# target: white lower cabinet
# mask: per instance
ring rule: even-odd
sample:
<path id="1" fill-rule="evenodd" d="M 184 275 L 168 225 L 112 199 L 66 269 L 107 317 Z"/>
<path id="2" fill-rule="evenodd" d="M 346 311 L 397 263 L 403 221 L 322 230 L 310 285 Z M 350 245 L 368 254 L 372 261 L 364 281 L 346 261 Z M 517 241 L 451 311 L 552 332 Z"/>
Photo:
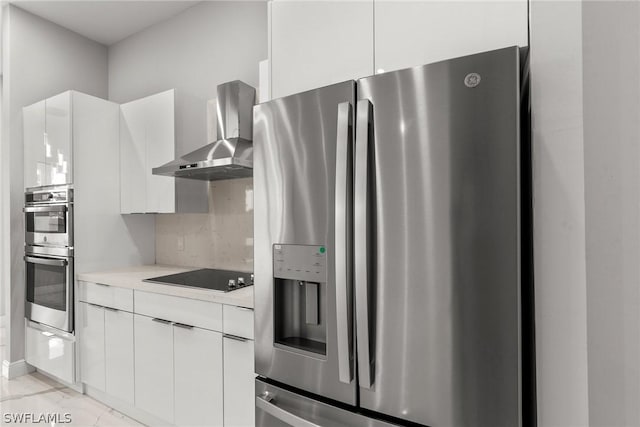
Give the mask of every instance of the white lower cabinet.
<path id="1" fill-rule="evenodd" d="M 33 322 L 27 322 L 25 329 L 25 359 L 27 363 L 64 381 L 68 383 L 75 383 L 75 340 L 72 334 L 67 333 Z"/>
<path id="2" fill-rule="evenodd" d="M 134 337 L 135 353 L 135 406 L 163 420 L 173 423 L 174 417 L 173 348 L 173 328 L 171 322 L 135 314 L 134 319 L 135 333 Z"/>
<path id="3" fill-rule="evenodd" d="M 80 340 L 80 366 L 82 382 L 103 391 L 105 390 L 105 320 L 103 307 L 87 303 L 79 302 L 80 314 L 80 326 L 79 330 Z"/>
<path id="4" fill-rule="evenodd" d="M 128 312 L 108 308 L 104 307 L 105 330 L 104 334 L 105 358 L 105 389 L 106 393 L 128 403 L 134 404 L 134 331 L 133 314 Z"/>
<path id="5" fill-rule="evenodd" d="M 114 402 L 124 404 L 116 409 L 126 413 L 130 410 L 142 417 L 149 416 L 142 422 L 188 426 L 212 426 L 245 427 L 254 426 L 254 376 L 253 309 L 137 291 L 81 282 L 78 308 L 79 312 L 79 326 L 81 381 L 89 386 L 88 391 L 98 390 Z M 44 336 L 35 331 L 27 337 L 32 347 L 45 345 Z M 72 372 L 57 374 L 62 378 L 68 378 Z"/>
<path id="6" fill-rule="evenodd" d="M 221 333 L 193 327 L 186 327 L 176 323 L 173 330 L 174 371 L 175 379 L 175 426 L 223 426 L 223 365 L 222 356 L 223 346 Z"/>
<path id="7" fill-rule="evenodd" d="M 224 369 L 224 427 L 242 427 L 253 426 L 255 422 L 254 387 L 255 382 L 254 367 L 254 341 L 233 336 L 225 335 L 223 339 Z"/>

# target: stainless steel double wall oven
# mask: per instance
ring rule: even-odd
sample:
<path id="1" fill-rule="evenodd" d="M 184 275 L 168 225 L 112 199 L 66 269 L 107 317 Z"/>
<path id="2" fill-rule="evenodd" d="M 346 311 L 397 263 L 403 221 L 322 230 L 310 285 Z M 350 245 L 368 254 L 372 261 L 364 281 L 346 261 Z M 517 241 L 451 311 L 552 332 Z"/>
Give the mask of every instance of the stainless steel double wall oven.
<path id="1" fill-rule="evenodd" d="M 73 231 L 73 188 L 69 186 L 46 186 L 27 189 L 25 193 L 24 221 L 25 225 L 25 268 L 26 300 L 25 313 L 29 320 L 47 325 L 68 332 L 73 332 L 73 286 L 74 282 Z"/>

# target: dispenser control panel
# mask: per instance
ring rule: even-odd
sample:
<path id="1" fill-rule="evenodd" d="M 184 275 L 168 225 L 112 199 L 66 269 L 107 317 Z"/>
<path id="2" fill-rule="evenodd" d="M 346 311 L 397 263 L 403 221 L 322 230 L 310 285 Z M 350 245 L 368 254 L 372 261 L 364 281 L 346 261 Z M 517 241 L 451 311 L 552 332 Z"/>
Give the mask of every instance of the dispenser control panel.
<path id="1" fill-rule="evenodd" d="M 273 249 L 274 271 L 273 276 L 278 278 L 314 282 L 318 282 L 325 283 L 327 276 L 327 255 L 325 246 L 317 245 L 302 245 L 280 244 L 274 244 Z"/>

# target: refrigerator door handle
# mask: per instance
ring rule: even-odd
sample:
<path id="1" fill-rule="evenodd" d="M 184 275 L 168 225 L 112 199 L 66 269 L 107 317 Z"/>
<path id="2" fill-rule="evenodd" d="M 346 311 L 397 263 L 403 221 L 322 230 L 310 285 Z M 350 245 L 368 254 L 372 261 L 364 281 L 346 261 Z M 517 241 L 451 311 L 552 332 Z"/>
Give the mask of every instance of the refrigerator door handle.
<path id="1" fill-rule="evenodd" d="M 262 394 L 264 395 L 256 396 L 255 402 L 256 407 L 264 411 L 274 417 L 293 427 L 321 427 L 321 426 L 296 415 L 277 406 L 274 396 L 267 392 Z"/>
<path id="2" fill-rule="evenodd" d="M 351 184 L 352 178 L 351 156 L 352 134 L 352 108 L 350 102 L 346 102 L 338 104 L 337 126 L 337 136 L 335 200 L 335 222 L 336 314 L 339 381 L 349 384 L 353 380 L 352 365 L 352 332 L 353 326 L 351 304 L 351 222 L 352 204 L 351 200 L 352 194 Z"/>
<path id="3" fill-rule="evenodd" d="M 354 191 L 355 195 L 354 214 L 354 274 L 356 306 L 356 318 L 358 365 L 359 383 L 360 387 L 370 389 L 373 382 L 373 370 L 372 351 L 370 344 L 370 328 L 369 297 L 370 245 L 369 222 L 370 218 L 369 207 L 369 183 L 370 179 L 369 172 L 369 138 L 372 121 L 372 106 L 369 100 L 359 100 L 357 104 L 355 156 L 355 170 Z"/>

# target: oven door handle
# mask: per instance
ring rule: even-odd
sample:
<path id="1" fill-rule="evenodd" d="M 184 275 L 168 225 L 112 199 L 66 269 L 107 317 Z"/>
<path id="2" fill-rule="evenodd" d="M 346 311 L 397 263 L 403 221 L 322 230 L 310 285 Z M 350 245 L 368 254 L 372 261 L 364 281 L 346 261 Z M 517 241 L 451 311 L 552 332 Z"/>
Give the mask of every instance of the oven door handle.
<path id="1" fill-rule="evenodd" d="M 65 205 L 49 205 L 47 206 L 28 206 L 22 209 L 26 213 L 49 212 L 64 212 L 68 211 L 68 207 Z"/>
<path id="2" fill-rule="evenodd" d="M 25 256 L 24 259 L 26 262 L 30 262 L 30 263 L 47 265 L 56 266 L 65 266 L 69 263 L 67 262 L 69 261 L 62 259 L 41 258 L 37 257 Z"/>

